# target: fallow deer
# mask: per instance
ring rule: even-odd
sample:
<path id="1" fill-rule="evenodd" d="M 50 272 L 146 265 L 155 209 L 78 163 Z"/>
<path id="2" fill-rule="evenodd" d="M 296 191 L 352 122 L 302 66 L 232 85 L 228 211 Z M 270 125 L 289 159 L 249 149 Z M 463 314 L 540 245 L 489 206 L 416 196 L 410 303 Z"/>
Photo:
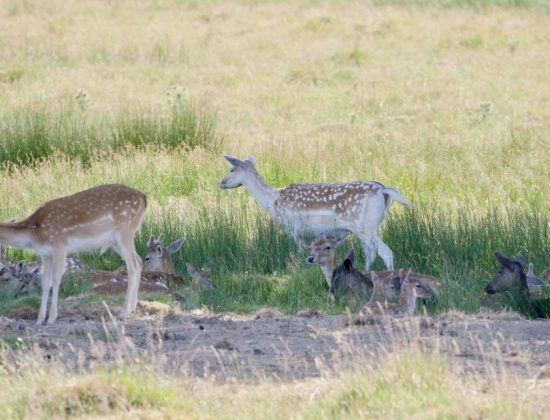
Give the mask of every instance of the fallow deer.
<path id="1" fill-rule="evenodd" d="M 207 269 L 202 271 L 198 271 L 192 264 L 186 262 L 187 271 L 192 280 L 191 285 L 195 288 L 199 290 L 211 290 L 216 289 L 212 283 L 211 276 L 211 270 Z"/>
<path id="2" fill-rule="evenodd" d="M 157 240 L 154 235 L 150 237 L 147 246 L 147 254 L 144 259 L 143 272 L 152 272 L 167 273 L 178 277 L 171 255 L 177 252 L 185 241 L 185 238 L 180 238 L 166 247 L 162 244 L 164 237 L 161 233 Z"/>
<path id="3" fill-rule="evenodd" d="M 52 289 L 52 296 L 48 319 L 49 324 L 54 323 L 57 317 L 57 307 L 59 287 L 65 268 L 65 260 L 68 254 L 75 252 L 112 247 L 125 261 L 128 273 L 128 285 L 122 314 L 123 318 L 134 311 L 137 304 L 138 287 L 142 263 L 135 249 L 134 240 L 135 233 L 141 226 L 147 203 L 146 197 L 143 193 L 123 185 L 112 184 L 100 186 L 47 202 L 26 219 L 11 223 L 0 223 L 0 243 L 35 251 L 42 259 L 43 272 L 41 281 L 42 295 L 37 324 L 45 322 L 50 289 Z"/>
<path id="4" fill-rule="evenodd" d="M 394 188 L 387 188 L 378 182 L 370 181 L 360 181 L 344 183 L 316 183 L 294 184 L 278 190 L 267 185 L 257 171 L 254 159 L 249 156 L 245 161 L 229 156 L 224 157 L 231 164 L 230 173 L 220 181 L 219 185 L 223 190 L 243 186 L 274 219 L 300 245 L 300 235 L 311 233 L 317 235 L 325 231 L 329 236 L 340 237 L 353 232 L 362 242 L 366 258 L 366 270 L 368 271 L 377 254 L 381 257 L 388 269 L 393 269 L 393 253 L 379 236 L 379 227 L 386 215 L 393 200 L 407 206 L 407 202 Z"/>
<path id="5" fill-rule="evenodd" d="M 407 275 L 402 279 L 399 299 L 396 303 L 371 302 L 367 303 L 358 313 L 355 320 L 355 324 L 362 324 L 369 315 L 383 315 L 406 316 L 413 316 L 416 312 L 416 301 L 420 298 L 429 298 L 432 291 L 418 280 Z M 376 288 L 379 281 L 378 277 L 374 273 L 373 278 Z"/>
<path id="6" fill-rule="evenodd" d="M 309 255 L 307 258 L 308 263 L 320 265 L 330 290 L 333 279 L 334 271 L 337 265 L 336 260 L 336 251 L 346 238 L 334 239 L 327 238 L 322 232 L 310 246 Z M 367 272 L 364 274 L 368 282 L 373 283 L 372 274 L 376 275 L 379 281 L 379 287 L 374 287 L 373 296 L 370 297 L 374 301 L 393 301 L 398 298 L 402 276 L 400 270 L 385 271 Z M 441 283 L 440 279 L 429 275 L 414 272 L 410 272 L 409 277 L 420 280 L 424 285 L 435 291 L 440 287 Z"/>
<path id="7" fill-rule="evenodd" d="M 331 296 L 337 301 L 344 297 L 348 304 L 353 301 L 365 302 L 371 297 L 373 290 L 373 283 L 363 274 L 353 267 L 355 257 L 353 247 L 345 257 L 343 263 L 334 269 L 332 279 L 330 290 Z"/>
<path id="8" fill-rule="evenodd" d="M 483 289 L 489 295 L 509 291 L 517 298 L 517 302 L 521 308 L 538 317 L 546 317 L 550 316 L 550 299 L 535 299 L 529 285 L 525 270 L 525 260 L 521 257 L 517 257 L 515 261 L 511 259 L 496 251 L 495 255 L 501 266 L 491 280 Z"/>
<path id="9" fill-rule="evenodd" d="M 39 276 L 40 267 L 32 266 L 27 268 L 27 264 L 23 261 L 16 264 L 11 264 L 5 265 L 0 268 L 0 287 L 2 293 L 11 291 L 16 298 L 21 296 L 26 295 L 38 290 L 40 281 L 40 274 Z"/>

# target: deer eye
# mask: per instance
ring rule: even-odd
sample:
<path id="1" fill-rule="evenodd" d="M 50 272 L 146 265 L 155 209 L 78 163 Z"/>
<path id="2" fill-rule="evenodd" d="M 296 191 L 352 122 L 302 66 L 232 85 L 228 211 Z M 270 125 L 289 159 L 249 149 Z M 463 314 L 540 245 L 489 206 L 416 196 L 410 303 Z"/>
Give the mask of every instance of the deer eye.
<path id="1" fill-rule="evenodd" d="M 332 247 L 329 246 L 325 247 L 325 250 L 330 250 L 331 248 Z"/>
<path id="2" fill-rule="evenodd" d="M 230 172 L 235 172 L 236 168 L 234 167 L 233 166 L 230 170 Z"/>

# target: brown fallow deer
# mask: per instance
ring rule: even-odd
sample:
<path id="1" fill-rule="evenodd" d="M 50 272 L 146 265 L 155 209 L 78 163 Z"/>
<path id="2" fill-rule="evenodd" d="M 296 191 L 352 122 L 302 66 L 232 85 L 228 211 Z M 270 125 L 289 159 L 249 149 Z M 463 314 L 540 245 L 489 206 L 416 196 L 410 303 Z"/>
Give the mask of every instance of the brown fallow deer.
<path id="1" fill-rule="evenodd" d="M 418 280 L 411 277 L 407 273 L 402 280 L 401 284 L 401 288 L 398 301 L 394 303 L 369 301 L 358 313 L 355 319 L 355 324 L 363 324 L 369 315 L 382 315 L 405 316 L 413 316 L 416 312 L 416 307 L 417 299 L 422 298 L 427 298 L 431 297 L 431 292 L 429 288 Z M 373 278 L 376 289 L 380 280 L 373 271 Z"/>
<path id="2" fill-rule="evenodd" d="M 393 253 L 379 236 L 379 228 L 393 200 L 407 206 L 407 202 L 394 188 L 387 188 L 378 182 L 370 181 L 361 181 L 342 183 L 316 183 L 294 184 L 282 189 L 276 189 L 267 185 L 257 171 L 254 159 L 249 156 L 245 161 L 229 156 L 224 157 L 232 165 L 229 174 L 220 181 L 219 185 L 223 190 L 243 186 L 256 200 L 283 228 L 300 245 L 300 235 L 309 233 L 317 235 L 323 232 L 332 237 L 340 237 L 350 233 L 357 235 L 362 243 L 366 258 L 366 270 L 368 271 L 377 254 L 381 257 L 388 269 L 393 269 Z"/>
<path id="3" fill-rule="evenodd" d="M 158 272 L 171 274 L 177 277 L 177 273 L 171 256 L 179 250 L 186 239 L 184 238 L 180 238 L 166 247 L 162 244 L 164 237 L 162 233 L 157 239 L 154 235 L 150 237 L 147 246 L 147 254 L 144 259 L 143 272 Z"/>
<path id="4" fill-rule="evenodd" d="M 176 271 L 172 255 L 180 250 L 181 246 L 187 240 L 184 238 L 180 238 L 164 248 L 163 243 L 164 237 L 162 233 L 158 238 L 151 236 L 148 241 L 147 246 L 147 253 L 144 260 L 142 275 L 142 280 L 157 283 L 163 283 L 168 284 L 169 288 L 186 286 L 184 280 Z"/>
<path id="5" fill-rule="evenodd" d="M 128 285 L 122 313 L 123 319 L 135 310 L 142 262 L 135 249 L 134 240 L 135 233 L 141 226 L 147 203 L 146 195 L 125 185 L 112 184 L 100 186 L 47 202 L 26 219 L 11 223 L 0 223 L 0 243 L 20 248 L 31 249 L 41 256 L 43 270 L 41 282 L 42 294 L 37 324 L 45 322 L 50 289 L 52 289 L 52 296 L 48 319 L 49 324 L 54 323 L 57 317 L 57 305 L 60 282 L 65 269 L 65 260 L 68 254 L 81 251 L 112 248 L 124 259 L 128 273 Z"/>

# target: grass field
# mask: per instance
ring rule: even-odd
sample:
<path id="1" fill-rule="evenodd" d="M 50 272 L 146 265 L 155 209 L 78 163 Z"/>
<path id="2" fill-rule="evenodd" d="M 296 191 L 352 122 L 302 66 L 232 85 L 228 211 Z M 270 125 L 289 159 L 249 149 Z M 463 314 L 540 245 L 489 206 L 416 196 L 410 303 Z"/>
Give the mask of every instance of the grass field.
<path id="1" fill-rule="evenodd" d="M 142 256 L 149 235 L 163 233 L 168 242 L 184 235 L 188 240 L 175 258 L 177 270 L 186 277 L 185 262 L 212 269 L 217 291 L 187 296 L 187 307 L 248 313 L 267 306 L 291 314 L 310 307 L 341 314 L 345 308 L 327 304 L 325 282 L 318 267 L 305 265 L 306 252 L 298 248 L 242 190 L 221 191 L 217 185 L 228 169 L 222 153 L 256 157 L 259 172 L 274 186 L 313 181 L 376 180 L 401 192 L 414 206 L 409 210 L 393 205 L 381 235 L 394 252 L 396 265 L 442 277 L 443 293 L 427 308 L 431 314 L 454 309 L 474 313 L 484 306 L 516 308 L 511 300 L 484 298 L 481 290 L 496 269 L 495 249 L 511 255 L 521 251 L 538 273 L 550 263 L 550 72 L 550 7 L 546 0 L 500 0 L 244 1 L 78 1 L 0 0 L 0 220 L 23 219 L 45 201 L 102 183 L 121 182 L 147 193 L 150 205 L 137 244 Z M 404 354 L 363 370 L 294 383 L 259 380 L 259 384 L 221 385 L 162 374 L 151 364 L 69 372 L 54 364 L 44 367 L 36 356 L 10 366 L 11 352 L 3 348 L 0 355 L 0 417 L 107 415 L 121 417 L 130 412 L 140 416 L 310 418 L 453 417 L 526 418 L 544 415 L 542 388 L 497 378 L 469 379 L 450 371 L 438 355 Z M 82 254 L 83 260 L 101 269 L 116 269 L 122 262 L 116 254 Z M 6 295 L 0 298 L 0 315 L 19 305 L 38 306 L 36 295 L 17 301 Z M 81 292 L 80 286 L 65 283 L 64 296 Z M 11 249 L 12 259 L 33 258 L 31 254 Z"/>

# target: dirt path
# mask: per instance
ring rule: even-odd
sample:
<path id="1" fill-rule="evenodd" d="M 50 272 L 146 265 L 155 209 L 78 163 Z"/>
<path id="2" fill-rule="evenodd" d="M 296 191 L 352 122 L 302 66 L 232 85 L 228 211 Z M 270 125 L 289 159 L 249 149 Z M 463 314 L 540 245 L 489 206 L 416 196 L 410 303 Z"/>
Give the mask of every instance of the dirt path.
<path id="1" fill-rule="evenodd" d="M 376 319 L 367 325 L 349 328 L 345 326 L 346 316 L 334 316 L 321 314 L 314 310 L 294 316 L 286 316 L 268 310 L 247 316 L 232 314 L 212 314 L 196 311 L 167 314 L 161 304 L 140 301 L 138 316 L 125 323 L 102 320 L 98 317 L 82 316 L 78 310 L 65 308 L 55 325 L 38 327 L 31 321 L 0 318 L 0 336 L 13 342 L 24 342 L 24 347 L 41 354 L 45 359 L 61 359 L 69 366 L 88 366 L 138 358 L 153 358 L 169 371 L 182 371 L 193 376 L 212 376 L 222 379 L 230 377 L 243 378 L 260 375 L 275 376 L 286 379 L 297 379 L 343 368 L 352 361 L 370 359 L 381 353 L 392 352 L 405 348 L 439 352 L 463 371 L 490 373 L 505 371 L 527 377 L 550 374 L 550 321 L 526 320 L 515 314 L 480 314 L 475 316 L 453 313 L 432 317 L 417 317 L 409 319 Z"/>

